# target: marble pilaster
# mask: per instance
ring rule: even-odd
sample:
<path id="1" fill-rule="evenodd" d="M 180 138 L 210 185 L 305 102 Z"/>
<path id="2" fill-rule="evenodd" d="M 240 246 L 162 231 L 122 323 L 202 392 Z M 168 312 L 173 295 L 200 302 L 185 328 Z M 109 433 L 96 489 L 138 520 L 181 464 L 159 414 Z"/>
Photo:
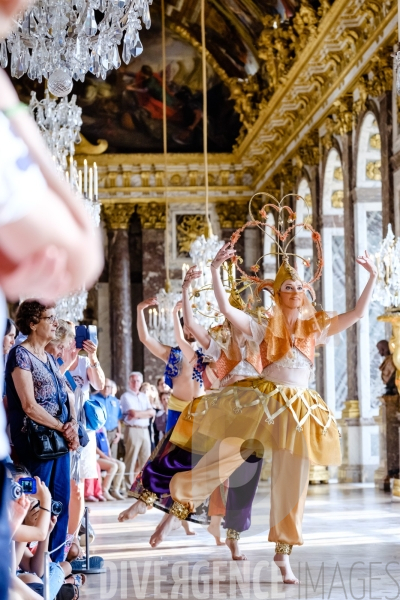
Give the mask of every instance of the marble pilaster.
<path id="1" fill-rule="evenodd" d="M 129 238 L 127 229 L 113 229 L 110 236 L 109 257 L 109 275 L 110 319 L 111 342 L 112 376 L 122 392 L 126 390 L 128 382 L 129 374 L 132 368 L 132 323 L 130 277 Z"/>
<path id="2" fill-rule="evenodd" d="M 381 165 L 382 187 L 382 197 L 384 201 L 382 204 L 382 217 L 383 237 L 386 236 L 388 224 L 391 223 L 393 227 L 395 223 L 395 207 L 393 177 L 393 165 L 392 161 L 393 151 L 393 124 L 392 95 L 392 91 L 386 91 L 379 99 L 379 128 L 381 143 Z"/>

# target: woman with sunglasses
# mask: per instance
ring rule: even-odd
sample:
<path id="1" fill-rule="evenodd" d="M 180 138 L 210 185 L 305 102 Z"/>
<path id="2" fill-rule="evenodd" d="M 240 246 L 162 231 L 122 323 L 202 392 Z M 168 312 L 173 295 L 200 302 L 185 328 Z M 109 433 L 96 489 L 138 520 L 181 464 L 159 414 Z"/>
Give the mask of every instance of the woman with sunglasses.
<path id="1" fill-rule="evenodd" d="M 70 476 L 69 451 L 55 459 L 45 460 L 36 457 L 30 444 L 27 429 L 28 418 L 36 423 L 57 431 L 65 438 L 70 449 L 75 450 L 79 445 L 76 422 L 70 419 L 67 401 L 67 392 L 64 379 L 53 356 L 45 350 L 46 345 L 54 338 L 58 323 L 56 317 L 54 304 L 39 300 L 25 300 L 20 306 L 17 313 L 16 322 L 18 329 L 28 337 L 23 343 L 14 347 L 10 352 L 6 369 L 6 389 L 8 401 L 8 413 L 12 445 L 19 462 L 27 468 L 33 476 L 38 476 L 49 488 L 52 498 L 62 502 L 63 510 L 50 537 L 50 550 L 54 550 L 66 540 L 68 517 L 68 504 L 70 493 Z M 63 559 L 64 550 L 61 546 L 51 557 L 57 562 Z"/>

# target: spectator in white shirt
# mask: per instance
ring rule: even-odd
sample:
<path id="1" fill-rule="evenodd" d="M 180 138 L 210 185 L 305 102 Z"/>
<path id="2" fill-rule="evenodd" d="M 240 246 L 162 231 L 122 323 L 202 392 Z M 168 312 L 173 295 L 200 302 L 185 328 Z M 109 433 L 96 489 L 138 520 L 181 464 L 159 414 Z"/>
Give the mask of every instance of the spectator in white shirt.
<path id="1" fill-rule="evenodd" d="M 141 471 L 150 455 L 151 451 L 151 442 L 149 432 L 149 419 L 155 417 L 155 411 L 152 407 L 150 401 L 145 393 L 139 391 L 143 380 L 143 375 L 139 372 L 132 372 L 129 378 L 129 390 L 122 395 L 120 401 L 123 418 L 125 425 L 124 442 L 126 451 L 125 458 L 126 471 L 125 475 L 129 484 L 131 486 L 137 473 Z"/>

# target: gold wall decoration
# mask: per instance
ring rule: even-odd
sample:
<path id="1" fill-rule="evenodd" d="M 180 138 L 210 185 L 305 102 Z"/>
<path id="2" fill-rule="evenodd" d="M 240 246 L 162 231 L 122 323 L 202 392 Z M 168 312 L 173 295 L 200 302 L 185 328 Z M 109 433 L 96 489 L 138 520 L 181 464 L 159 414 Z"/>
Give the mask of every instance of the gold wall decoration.
<path id="1" fill-rule="evenodd" d="M 135 204 L 110 202 L 102 203 L 102 213 L 102 217 L 108 229 L 128 229 L 129 225 L 130 219 L 135 210 Z"/>
<path id="2" fill-rule="evenodd" d="M 82 133 L 80 133 L 80 143 L 75 145 L 75 155 L 100 155 L 104 153 L 108 148 L 108 141 L 101 139 L 97 140 L 97 145 L 92 144 L 84 137 Z"/>
<path id="3" fill-rule="evenodd" d="M 312 208 L 312 200 L 311 193 L 308 193 L 304 195 L 304 201 L 307 207 Z"/>
<path id="4" fill-rule="evenodd" d="M 366 175 L 367 179 L 375 181 L 381 181 L 382 177 L 381 172 L 381 160 L 376 160 L 378 161 L 372 161 L 367 163 L 366 166 Z"/>
<path id="5" fill-rule="evenodd" d="M 143 229 L 165 229 L 166 219 L 165 203 L 150 202 L 145 204 L 141 203 L 137 205 L 137 213 L 141 220 L 141 225 Z"/>
<path id="6" fill-rule="evenodd" d="M 338 181 L 343 181 L 343 170 L 341 166 L 334 168 L 334 179 Z"/>
<path id="7" fill-rule="evenodd" d="M 379 133 L 375 133 L 377 134 L 372 134 L 369 139 L 369 146 L 373 149 L 381 150 L 381 137 Z"/>
<path id="8" fill-rule="evenodd" d="M 216 203 L 215 207 L 219 220 L 221 229 L 236 229 L 243 226 L 247 222 L 248 212 L 248 202 L 230 202 L 226 203 Z M 258 213 L 253 213 L 256 219 L 258 217 Z"/>
<path id="9" fill-rule="evenodd" d="M 332 193 L 331 199 L 331 203 L 332 207 L 337 208 L 343 208 L 344 204 L 344 191 L 342 190 L 336 190 L 336 191 Z"/>
<path id="10" fill-rule="evenodd" d="M 191 245 L 198 237 L 205 233 L 205 214 L 199 214 L 192 215 L 185 214 L 187 215 L 176 215 L 176 234 L 177 254 L 178 258 L 183 256 L 188 257 Z"/>

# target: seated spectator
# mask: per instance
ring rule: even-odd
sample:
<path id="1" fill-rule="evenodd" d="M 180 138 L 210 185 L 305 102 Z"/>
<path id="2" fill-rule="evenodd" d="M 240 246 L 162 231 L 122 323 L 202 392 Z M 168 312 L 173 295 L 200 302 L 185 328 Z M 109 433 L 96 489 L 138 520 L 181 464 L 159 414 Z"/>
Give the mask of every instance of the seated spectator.
<path id="1" fill-rule="evenodd" d="M 76 449 L 79 445 L 76 422 L 70 421 L 67 403 L 67 392 L 64 379 L 53 356 L 45 351 L 45 347 L 54 337 L 57 327 L 57 321 L 54 305 L 36 300 L 26 300 L 19 306 L 16 322 L 19 329 L 28 336 L 27 340 L 10 351 L 6 369 L 6 388 L 8 403 L 11 440 L 20 463 L 47 485 L 54 500 L 62 501 L 63 509 L 50 536 L 50 550 L 55 550 L 53 557 L 56 561 L 63 559 L 63 547 L 55 549 L 66 541 L 68 518 L 68 504 L 70 492 L 69 476 L 70 466 L 69 452 L 54 460 L 42 460 L 33 454 L 24 423 L 27 418 L 60 432 L 66 440 L 70 449 Z"/>
<path id="2" fill-rule="evenodd" d="M 121 438 L 121 424 L 120 419 L 122 419 L 122 413 L 119 400 L 112 394 L 112 386 L 113 382 L 109 379 L 106 379 L 104 389 L 91 396 L 97 398 L 104 404 L 107 415 L 105 426 L 110 449 L 110 454 L 112 458 L 117 459 L 118 448 L 118 444 Z"/>

